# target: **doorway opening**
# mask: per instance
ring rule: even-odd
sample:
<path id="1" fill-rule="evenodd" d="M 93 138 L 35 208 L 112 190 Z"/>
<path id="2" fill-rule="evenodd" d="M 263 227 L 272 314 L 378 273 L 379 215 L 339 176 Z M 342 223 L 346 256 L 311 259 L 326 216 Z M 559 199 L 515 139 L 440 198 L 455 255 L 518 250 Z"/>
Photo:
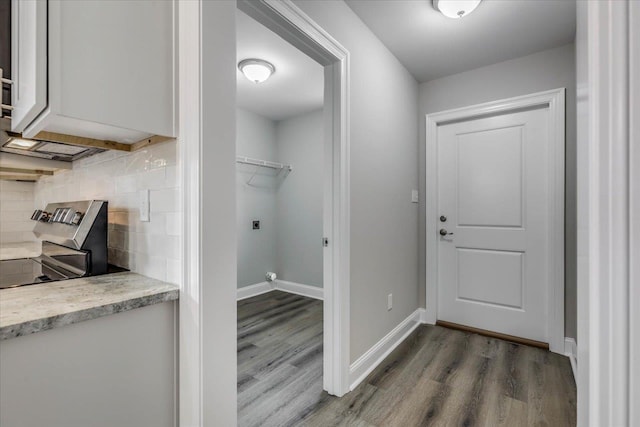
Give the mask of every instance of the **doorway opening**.
<path id="1" fill-rule="evenodd" d="M 288 404 L 297 404 L 290 394 L 296 385 L 320 396 L 325 391 L 339 397 L 348 391 L 349 348 L 348 343 L 349 296 L 348 91 L 348 53 L 295 6 L 287 2 L 256 2 L 239 0 L 237 15 L 237 61 L 257 59 L 269 62 L 272 74 L 263 84 L 251 81 L 238 69 L 236 164 L 236 177 L 238 245 L 238 404 L 240 424 L 264 423 L 265 417 L 272 416 L 275 423 L 278 414 L 258 414 L 279 399 Z M 264 387 L 270 388 L 269 402 L 256 402 L 254 396 Z M 274 392 L 271 386 L 279 381 L 280 392 Z"/>
<path id="2" fill-rule="evenodd" d="M 304 412 L 310 403 L 319 401 L 323 393 L 322 373 L 323 361 L 323 234 L 324 78 L 323 67 L 315 61 L 242 11 L 236 10 L 237 56 L 236 167 L 237 232 L 238 240 L 237 284 L 238 290 L 237 314 L 238 330 L 238 426 L 281 425 L 290 422 L 289 417 Z M 242 70 L 244 63 L 263 68 L 265 75 L 252 75 L 257 70 Z M 268 79 L 257 83 L 254 78 Z"/>

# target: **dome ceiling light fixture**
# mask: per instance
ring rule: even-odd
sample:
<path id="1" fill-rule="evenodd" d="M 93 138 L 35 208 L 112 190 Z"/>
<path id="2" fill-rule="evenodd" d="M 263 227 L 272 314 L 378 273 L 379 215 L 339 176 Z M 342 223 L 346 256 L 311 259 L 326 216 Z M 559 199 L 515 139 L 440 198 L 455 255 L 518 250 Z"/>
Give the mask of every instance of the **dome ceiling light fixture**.
<path id="1" fill-rule="evenodd" d="M 257 84 L 266 81 L 275 71 L 274 65 L 267 61 L 260 59 L 250 58 L 242 60 L 238 64 L 238 68 L 245 76 L 249 80 Z"/>
<path id="2" fill-rule="evenodd" d="M 433 7 L 448 18 L 457 19 L 464 17 L 471 13 L 479 4 L 481 0 L 433 0 Z"/>

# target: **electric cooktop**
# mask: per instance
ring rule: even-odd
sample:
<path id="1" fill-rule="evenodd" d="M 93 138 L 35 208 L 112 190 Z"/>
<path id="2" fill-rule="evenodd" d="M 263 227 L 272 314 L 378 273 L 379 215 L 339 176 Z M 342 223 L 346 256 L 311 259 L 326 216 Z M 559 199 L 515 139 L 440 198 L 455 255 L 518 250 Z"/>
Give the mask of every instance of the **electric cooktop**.
<path id="1" fill-rule="evenodd" d="M 54 268 L 44 263 L 39 258 L 26 258 L 24 259 L 6 260 L 0 261 L 0 289 L 30 284 L 34 284 L 62 280 L 73 278 L 82 276 L 65 270 L 61 268 Z"/>

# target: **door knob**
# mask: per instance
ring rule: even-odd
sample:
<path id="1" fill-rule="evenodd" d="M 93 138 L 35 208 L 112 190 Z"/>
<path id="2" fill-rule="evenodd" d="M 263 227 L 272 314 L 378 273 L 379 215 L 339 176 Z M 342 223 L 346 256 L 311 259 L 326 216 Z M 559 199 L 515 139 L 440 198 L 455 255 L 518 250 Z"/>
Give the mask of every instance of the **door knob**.
<path id="1" fill-rule="evenodd" d="M 442 228 L 441 230 L 440 228 L 439 234 L 442 236 L 452 235 L 455 233 L 448 233 L 446 229 Z"/>

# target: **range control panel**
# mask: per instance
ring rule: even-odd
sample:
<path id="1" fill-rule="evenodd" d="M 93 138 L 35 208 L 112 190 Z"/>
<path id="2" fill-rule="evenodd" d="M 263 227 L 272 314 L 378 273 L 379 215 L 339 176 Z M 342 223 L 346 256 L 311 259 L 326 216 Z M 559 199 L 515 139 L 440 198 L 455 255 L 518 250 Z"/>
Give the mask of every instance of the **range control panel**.
<path id="1" fill-rule="evenodd" d="M 100 234 L 99 240 L 106 239 L 108 222 L 108 201 L 86 200 L 84 201 L 73 201 L 54 203 L 48 203 L 44 209 L 33 212 L 31 219 L 35 221 L 34 234 L 40 239 L 75 249 L 84 249 L 83 245 L 91 232 Z M 106 249 L 106 243 L 104 248 L 94 249 L 102 251 Z"/>
<path id="2" fill-rule="evenodd" d="M 53 223 L 59 223 L 76 226 L 80 224 L 84 215 L 82 212 L 78 211 L 71 207 L 58 207 L 53 212 L 49 212 L 42 210 L 35 210 L 31 217 L 32 220 Z"/>

